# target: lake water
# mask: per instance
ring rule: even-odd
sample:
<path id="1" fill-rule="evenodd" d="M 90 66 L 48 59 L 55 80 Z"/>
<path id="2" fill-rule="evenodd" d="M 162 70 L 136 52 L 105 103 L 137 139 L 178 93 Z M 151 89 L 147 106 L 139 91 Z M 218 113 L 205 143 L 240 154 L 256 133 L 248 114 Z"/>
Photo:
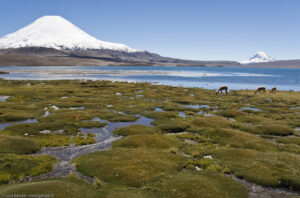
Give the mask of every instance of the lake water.
<path id="1" fill-rule="evenodd" d="M 148 82 L 175 86 L 194 87 L 198 87 L 210 89 L 216 89 L 226 84 L 231 89 L 255 89 L 260 86 L 264 86 L 268 89 L 275 86 L 280 90 L 291 90 L 300 91 L 300 69 L 265 68 L 238 68 L 216 67 L 154 67 L 120 66 L 71 66 L 65 67 L 66 66 L 52 67 L 0 67 L 0 71 L 5 71 L 10 72 L 10 74 L 4 75 L 0 75 L 0 78 L 9 79 L 26 80 L 46 80 L 63 79 L 108 80 L 116 81 L 139 82 Z"/>

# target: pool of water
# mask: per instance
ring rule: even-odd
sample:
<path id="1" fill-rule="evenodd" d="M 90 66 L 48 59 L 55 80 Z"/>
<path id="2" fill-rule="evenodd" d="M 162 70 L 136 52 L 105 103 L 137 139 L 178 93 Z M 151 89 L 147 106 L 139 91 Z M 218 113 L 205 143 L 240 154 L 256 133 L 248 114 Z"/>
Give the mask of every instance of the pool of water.
<path id="1" fill-rule="evenodd" d="M 1 102 L 5 102 L 10 96 L 0 96 L 0 100 Z"/>
<path id="2" fill-rule="evenodd" d="M 187 117 L 186 116 L 184 112 L 179 112 L 179 116 L 183 118 Z"/>
<path id="3" fill-rule="evenodd" d="M 82 106 L 83 107 L 71 107 L 70 110 L 82 110 L 86 108 Z"/>
<path id="4" fill-rule="evenodd" d="M 261 112 L 262 110 L 258 108 L 250 107 L 243 107 L 239 109 L 240 111 L 249 110 Z"/>
<path id="5" fill-rule="evenodd" d="M 203 108 L 208 108 L 206 109 L 211 108 L 207 105 L 185 105 L 183 106 L 196 109 Z"/>

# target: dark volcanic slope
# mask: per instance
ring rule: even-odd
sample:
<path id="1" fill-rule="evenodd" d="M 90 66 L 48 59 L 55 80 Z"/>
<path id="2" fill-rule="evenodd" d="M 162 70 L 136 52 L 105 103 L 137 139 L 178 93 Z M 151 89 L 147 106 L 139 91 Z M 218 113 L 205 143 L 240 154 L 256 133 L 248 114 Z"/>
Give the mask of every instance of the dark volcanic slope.
<path id="1" fill-rule="evenodd" d="M 237 62 L 231 61 L 195 61 L 163 57 L 157 54 L 151 53 L 146 51 L 144 52 L 129 53 L 125 52 L 106 50 L 57 50 L 52 48 L 32 47 L 27 48 L 7 49 L 0 50 L 0 66 L 48 66 L 52 65 L 54 66 L 59 65 L 63 66 L 92 65 L 97 65 L 101 66 L 108 65 L 118 65 L 163 66 L 237 66 L 241 65 Z"/>

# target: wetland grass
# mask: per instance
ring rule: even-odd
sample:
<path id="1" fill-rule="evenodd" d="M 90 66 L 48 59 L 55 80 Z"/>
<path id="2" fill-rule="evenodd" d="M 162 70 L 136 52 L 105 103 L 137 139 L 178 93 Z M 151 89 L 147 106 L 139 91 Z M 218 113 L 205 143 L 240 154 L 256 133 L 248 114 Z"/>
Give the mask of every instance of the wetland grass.
<path id="1" fill-rule="evenodd" d="M 120 197 L 164 197 L 168 198 L 213 197 L 248 197 L 247 190 L 244 185 L 224 175 L 228 174 L 262 186 L 291 188 L 299 191 L 300 187 L 299 153 L 300 155 L 299 134 L 294 128 L 300 127 L 300 93 L 296 92 L 281 91 L 272 95 L 255 95 L 250 90 L 232 91 L 227 95 L 215 95 L 215 91 L 193 88 L 173 87 L 143 83 L 127 83 L 103 81 L 28 81 L 0 80 L 0 95 L 11 96 L 4 102 L 0 102 L 0 124 L 36 119 L 36 123 L 20 123 L 7 126 L 0 132 L 0 183 L 0 196 L 12 193 L 38 193 L 53 192 L 56 197 L 103 197 L 107 198 Z M 53 164 L 58 160 L 49 156 L 36 156 L 28 155 L 48 146 L 54 147 L 72 145 L 77 146 L 95 143 L 97 133 L 82 133 L 80 128 L 91 129 L 104 127 L 110 122 L 127 122 L 130 126 L 115 129 L 113 133 L 124 137 L 114 142 L 109 150 L 91 153 L 72 160 L 78 171 L 87 176 L 95 179 L 94 184 L 89 184 L 72 176 L 20 183 L 25 178 L 51 171 Z M 140 115 L 153 119 L 152 126 L 129 124 L 139 119 Z M 244 107 L 256 107 L 262 111 L 245 110 L 240 111 Z M 209 107 L 196 109 L 184 105 L 200 106 L 205 104 Z M 179 112 L 184 112 L 187 116 L 183 118 L 179 116 Z M 94 118 L 100 118 L 108 122 L 103 123 Z M 75 107 L 85 107 L 81 108 L 69 109 Z M 154 111 L 159 107 L 161 111 Z M 44 116 L 47 110 L 49 114 Z M 17 183 L 7 184 L 13 181 Z"/>

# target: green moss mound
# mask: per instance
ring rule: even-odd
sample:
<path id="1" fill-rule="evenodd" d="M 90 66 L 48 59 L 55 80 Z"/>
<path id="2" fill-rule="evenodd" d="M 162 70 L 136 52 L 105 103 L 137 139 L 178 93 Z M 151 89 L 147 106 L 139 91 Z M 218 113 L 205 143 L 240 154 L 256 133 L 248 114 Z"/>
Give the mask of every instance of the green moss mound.
<path id="1" fill-rule="evenodd" d="M 199 117 L 193 120 L 192 123 L 194 127 L 203 128 L 207 127 L 212 128 L 224 128 L 233 127 L 234 125 L 234 123 L 222 117 L 212 116 L 208 116 L 210 117 Z"/>
<path id="2" fill-rule="evenodd" d="M 300 137 L 283 137 L 279 138 L 276 138 L 276 141 L 280 143 L 287 144 L 294 144 L 300 146 Z"/>
<path id="3" fill-rule="evenodd" d="M 138 118 L 138 117 L 127 115 L 123 115 L 123 114 L 111 111 L 101 110 L 97 110 L 99 111 L 91 111 L 91 115 L 93 115 L 93 117 L 98 117 L 105 120 L 112 122 L 133 122 L 139 119 Z"/>
<path id="4" fill-rule="evenodd" d="M 57 179 L 55 180 L 47 180 L 43 181 L 31 182 L 19 184 L 15 184 L 4 186 L 0 188 L 0 197 L 5 197 L 12 194 L 21 194 L 29 196 L 30 195 L 48 195 L 49 197 L 62 198 L 70 197 L 71 198 L 93 197 L 97 197 L 96 191 L 94 190 L 93 186 L 86 183 L 82 181 L 73 179 Z"/>
<path id="5" fill-rule="evenodd" d="M 299 168 L 300 159 L 299 155 L 292 154 L 280 152 L 276 152 L 264 153 L 253 150 L 245 149 L 221 149 L 213 152 L 213 156 L 223 164 L 229 167 L 233 174 L 238 177 L 242 178 L 260 185 L 266 186 L 277 187 L 290 187 L 299 190 L 300 188 L 300 178 L 296 175 L 300 175 L 300 166 Z"/>
<path id="6" fill-rule="evenodd" d="M 207 171 L 187 171 L 174 175 L 169 175 L 162 179 L 156 184 L 163 190 L 161 190 L 165 197 L 172 198 L 194 198 L 198 197 L 213 198 L 219 197 L 226 198 L 248 198 L 248 193 L 246 187 L 238 183 L 232 179 L 228 178 L 224 176 Z"/>
<path id="7" fill-rule="evenodd" d="M 27 178 L 25 177 L 31 177 L 39 175 L 48 172 L 52 170 L 54 164 L 57 160 L 53 157 L 45 155 L 41 156 L 16 155 L 14 154 L 1 154 L 0 157 L 0 184 L 6 184 L 13 180 L 23 180 Z"/>
<path id="8" fill-rule="evenodd" d="M 87 183 L 72 176 L 67 176 L 69 177 L 61 178 L 50 179 L 39 181 L 29 182 L 18 184 L 13 184 L 7 185 L 0 187 L 0 197 L 6 197 L 13 194 L 20 194 L 28 196 L 41 195 L 58 198 L 82 198 L 84 197 L 91 198 L 145 198 L 162 197 L 157 193 L 143 189 L 130 189 L 122 187 L 112 186 L 106 184 L 103 186 L 92 185 Z"/>
<path id="9" fill-rule="evenodd" d="M 157 177 L 158 177 L 167 172 L 171 172 L 176 170 L 178 166 L 178 161 L 183 160 L 180 157 L 170 153 L 151 149 L 145 149 L 137 148 L 135 149 L 114 149 L 106 151 L 92 153 L 77 159 L 75 161 L 77 169 L 85 175 L 91 177 L 95 176 L 106 182 L 109 182 L 113 184 L 125 185 L 135 187 L 142 187 L 148 182 Z"/>
<path id="10" fill-rule="evenodd" d="M 156 111 L 158 112 L 152 111 L 154 112 L 146 112 L 144 115 L 149 118 L 151 118 L 157 120 L 164 120 L 173 118 L 177 117 L 177 114 L 173 112 L 160 111 L 162 112 Z"/>
<path id="11" fill-rule="evenodd" d="M 292 135 L 294 134 L 294 130 L 293 129 L 289 127 L 284 125 L 274 124 L 267 124 L 263 125 L 260 125 L 250 128 L 250 132 L 257 134 L 268 135 L 285 136 Z"/>
<path id="12" fill-rule="evenodd" d="M 221 146 L 228 146 L 236 148 L 243 148 L 254 149 L 256 150 L 265 152 L 266 151 L 276 151 L 277 147 L 275 143 L 255 135 L 244 132 L 238 130 L 228 129 L 214 129 L 210 130 L 207 130 L 201 133 L 201 137 L 199 139 L 200 142 L 209 142 L 214 144 L 218 144 Z"/>
<path id="13" fill-rule="evenodd" d="M 183 144 L 181 141 L 177 140 L 174 138 L 156 134 L 151 135 L 149 134 L 141 134 L 137 135 L 132 135 L 113 142 L 113 147 L 133 148 L 151 148 L 166 149 L 174 147 L 179 147 Z"/>
<path id="14" fill-rule="evenodd" d="M 188 122 L 181 120 L 172 120 L 170 121 L 164 122 L 158 125 L 157 127 L 163 131 L 163 132 L 174 133 L 184 132 L 190 125 Z"/>
<path id="15" fill-rule="evenodd" d="M 234 110 L 225 110 L 223 111 L 218 112 L 218 115 L 230 118 L 234 118 L 245 115 L 246 114 L 240 111 Z"/>
<path id="16" fill-rule="evenodd" d="M 26 138 L 9 136 L 0 136 L 0 153 L 6 153 L 25 154 L 29 154 L 37 152 L 39 149 L 40 151 L 40 145 L 36 142 L 30 139 Z"/>
<path id="17" fill-rule="evenodd" d="M 117 129 L 113 131 L 113 134 L 125 136 L 139 134 L 146 134 L 153 133 L 154 129 L 151 127 L 150 127 L 143 125 L 130 125 L 132 126 L 122 127 Z"/>

